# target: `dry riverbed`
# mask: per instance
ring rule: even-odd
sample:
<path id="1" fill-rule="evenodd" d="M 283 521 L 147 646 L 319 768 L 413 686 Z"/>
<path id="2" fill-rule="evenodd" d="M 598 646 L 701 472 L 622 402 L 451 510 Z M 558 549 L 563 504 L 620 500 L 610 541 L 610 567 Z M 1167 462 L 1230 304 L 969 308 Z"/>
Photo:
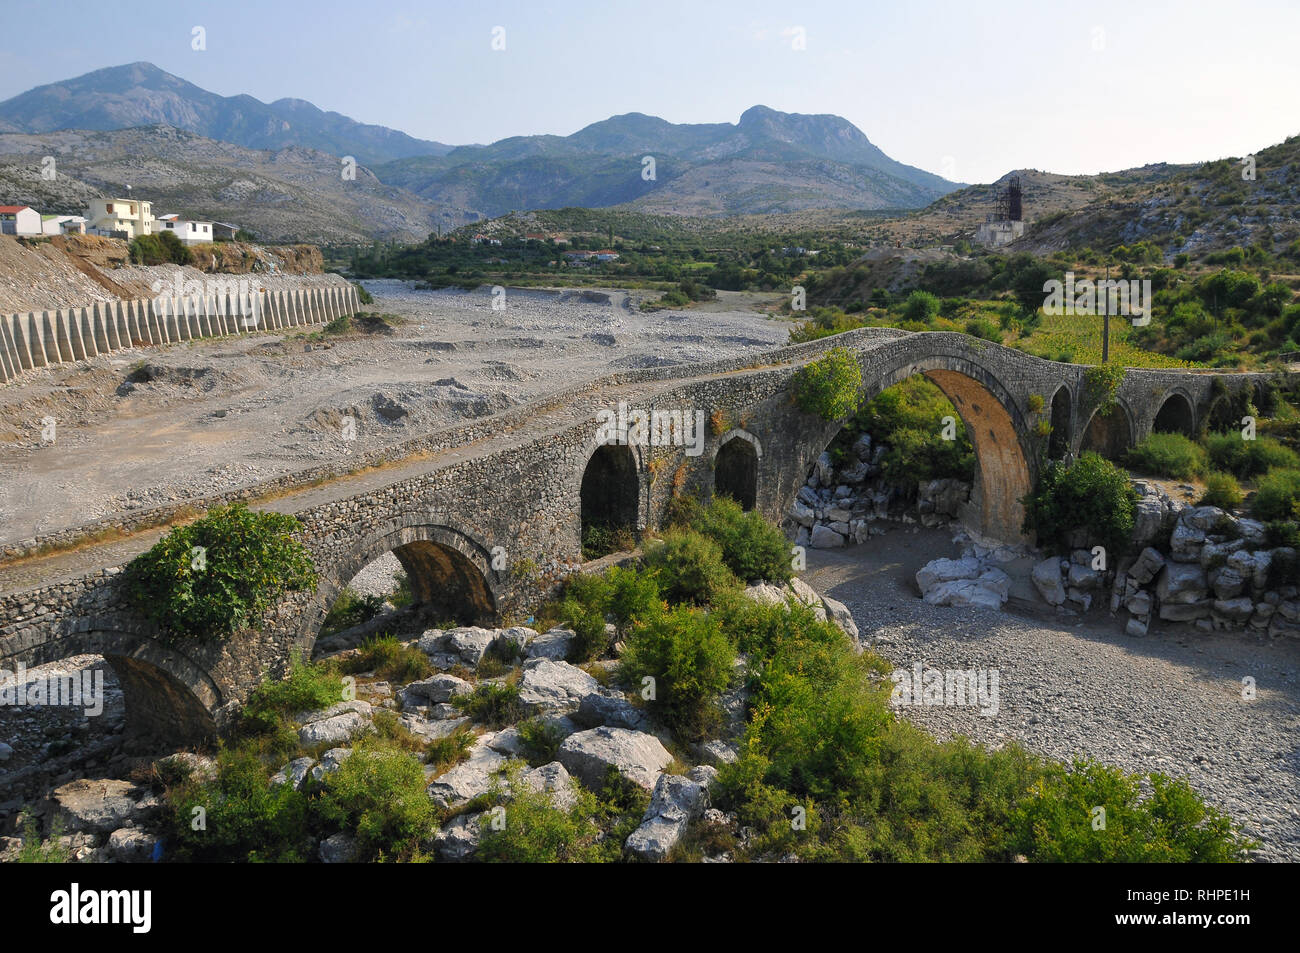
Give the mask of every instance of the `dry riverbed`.
<path id="1" fill-rule="evenodd" d="M 874 650 L 901 668 L 969 669 L 998 671 L 997 714 L 982 715 L 978 707 L 903 707 L 905 716 L 942 738 L 961 734 L 991 748 L 1015 740 L 1032 750 L 1064 761 L 1081 754 L 1130 771 L 1185 776 L 1205 799 L 1240 821 L 1246 833 L 1262 843 L 1259 860 L 1300 862 L 1300 756 L 1295 741 L 1300 724 L 1300 663 L 1294 643 L 1238 634 L 1200 632 L 1189 626 L 1164 625 L 1142 639 L 1126 636 L 1120 623 L 1101 608 L 1082 618 L 931 606 L 918 599 L 914 572 L 931 559 L 959 555 L 948 530 L 893 527 L 867 546 L 809 551 L 806 579 L 815 589 L 845 603 Z M 1254 678 L 1255 700 L 1243 699 L 1244 678 Z"/>
<path id="2" fill-rule="evenodd" d="M 752 311 L 752 297 L 724 295 L 706 311 L 641 312 L 636 306 L 647 294 L 616 291 L 595 294 L 507 291 L 504 310 L 494 310 L 489 292 L 417 291 L 398 281 L 366 282 L 376 301 L 366 309 L 400 317 L 394 330 L 311 341 L 313 329 L 202 341 L 122 353 L 31 372 L 22 382 L 0 388 L 0 543 L 12 542 L 107 517 L 211 495 L 324 463 L 343 462 L 445 426 L 498 413 L 614 371 L 706 361 L 748 352 L 763 352 L 786 343 L 789 324 Z M 56 424 L 54 442 L 42 439 L 47 417 Z"/>

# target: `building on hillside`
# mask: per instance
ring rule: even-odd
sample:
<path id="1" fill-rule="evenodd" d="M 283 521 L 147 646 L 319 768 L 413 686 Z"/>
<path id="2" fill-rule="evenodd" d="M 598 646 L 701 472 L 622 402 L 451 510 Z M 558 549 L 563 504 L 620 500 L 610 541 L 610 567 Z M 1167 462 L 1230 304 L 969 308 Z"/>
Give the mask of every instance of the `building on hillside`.
<path id="1" fill-rule="evenodd" d="M 211 243 L 214 239 L 214 223 L 210 221 L 181 219 L 178 214 L 172 213 L 167 215 L 160 216 L 157 220 L 158 225 L 156 231 L 160 234 L 167 232 L 171 232 L 183 243 L 187 245 L 202 243 Z"/>
<path id="2" fill-rule="evenodd" d="M 41 216 L 43 234 L 52 235 L 85 234 L 86 226 L 86 220 L 84 216 L 70 215 L 47 214 Z"/>
<path id="3" fill-rule="evenodd" d="M 606 249 L 597 251 L 592 254 L 597 262 L 611 262 L 619 259 L 619 253 Z"/>
<path id="4" fill-rule="evenodd" d="M 87 229 L 89 233 L 130 239 L 154 233 L 155 220 L 152 211 L 151 203 L 132 199 L 109 198 L 92 200 L 86 216 L 88 220 Z"/>
<path id="5" fill-rule="evenodd" d="M 241 227 L 233 224 L 218 222 L 215 221 L 211 223 L 214 240 L 223 241 L 233 241 Z"/>
<path id="6" fill-rule="evenodd" d="M 8 205 L 0 207 L 0 233 L 18 236 L 32 235 L 37 236 L 43 234 L 42 227 L 42 217 L 36 210 L 24 205 Z"/>

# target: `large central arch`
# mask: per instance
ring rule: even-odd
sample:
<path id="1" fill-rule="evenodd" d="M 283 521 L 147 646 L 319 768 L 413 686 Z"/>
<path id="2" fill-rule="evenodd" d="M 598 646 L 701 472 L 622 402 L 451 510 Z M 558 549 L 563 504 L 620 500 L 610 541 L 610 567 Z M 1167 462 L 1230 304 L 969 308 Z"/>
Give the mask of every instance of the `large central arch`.
<path id="1" fill-rule="evenodd" d="M 951 401 L 965 425 L 977 457 L 970 503 L 961 518 L 984 536 L 1008 542 L 1024 542 L 1023 524 L 1025 512 L 1022 500 L 1031 492 L 1036 474 L 1030 463 L 1032 452 L 1020 438 L 1029 430 L 1015 401 L 993 372 L 964 355 L 939 353 L 897 362 L 882 371 L 867 366 L 863 389 L 864 399 L 870 400 L 881 392 L 919 373 L 933 381 Z M 838 430 L 838 425 L 822 444 L 827 445 Z"/>

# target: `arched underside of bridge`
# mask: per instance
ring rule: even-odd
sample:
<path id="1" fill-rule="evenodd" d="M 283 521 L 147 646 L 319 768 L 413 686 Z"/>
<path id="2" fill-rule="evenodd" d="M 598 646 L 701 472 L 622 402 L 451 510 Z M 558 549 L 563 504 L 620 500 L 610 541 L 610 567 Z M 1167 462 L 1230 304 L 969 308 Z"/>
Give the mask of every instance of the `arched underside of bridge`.
<path id="1" fill-rule="evenodd" d="M 296 648 L 309 656 L 325 616 L 343 589 L 370 562 L 390 551 L 397 558 L 409 580 L 414 604 L 431 621 L 456 623 L 462 625 L 492 625 L 497 614 L 496 572 L 491 569 L 491 554 L 487 548 L 464 532 L 446 525 L 415 523 L 383 529 L 356 544 L 341 562 L 320 575 L 321 580 L 311 604 L 304 613 Z"/>
<path id="2" fill-rule="evenodd" d="M 590 532 L 597 529 L 635 532 L 642 523 L 640 482 L 638 459 L 628 444 L 602 444 L 596 446 L 587 459 L 583 469 L 579 487 L 580 537 L 585 543 Z"/>
<path id="3" fill-rule="evenodd" d="M 1020 437 L 1027 429 L 1013 398 L 992 372 L 964 356 L 932 355 L 905 362 L 865 383 L 864 396 L 868 399 L 916 374 L 923 374 L 937 385 L 950 400 L 967 428 L 977 460 L 970 503 L 964 520 L 983 535 L 1008 542 L 1022 542 L 1024 513 L 1022 499 L 1031 491 L 1036 474 L 1030 464 L 1031 457 Z M 828 446 L 840 428 L 836 427 L 826 433 L 821 447 Z"/>
<path id="4" fill-rule="evenodd" d="M 1109 413 L 1094 412 L 1083 432 L 1079 447 L 1079 452 L 1095 452 L 1109 459 L 1118 459 L 1133 447 L 1135 441 L 1133 417 L 1122 401 L 1116 403 Z"/>
<path id="5" fill-rule="evenodd" d="M 733 431 L 723 436 L 714 459 L 714 493 L 731 497 L 747 511 L 755 508 L 757 496 L 758 469 L 760 450 L 757 440 L 751 435 L 742 431 Z"/>
<path id="6" fill-rule="evenodd" d="M 101 655 L 114 670 L 124 694 L 127 748 L 156 752 L 209 741 L 218 734 L 214 714 L 224 700 L 223 694 L 203 666 L 176 649 L 157 641 L 154 630 L 131 620 L 98 619 L 94 629 L 60 636 L 52 633 L 40 641 L 9 651 L 0 639 L 0 669 L 15 671 L 20 663 L 29 669 L 80 655 Z"/>
<path id="7" fill-rule="evenodd" d="M 1196 428 L 1196 420 L 1192 400 L 1180 391 L 1173 391 L 1167 396 L 1156 415 L 1152 428 L 1153 432 L 1168 433 L 1180 433 L 1189 437 L 1194 435 Z"/>

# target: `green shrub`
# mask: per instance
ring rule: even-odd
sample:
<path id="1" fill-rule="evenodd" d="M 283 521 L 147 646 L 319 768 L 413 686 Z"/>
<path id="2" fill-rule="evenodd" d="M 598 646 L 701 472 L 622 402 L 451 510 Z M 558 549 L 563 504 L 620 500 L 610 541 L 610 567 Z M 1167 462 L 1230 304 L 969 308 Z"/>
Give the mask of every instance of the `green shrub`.
<path id="1" fill-rule="evenodd" d="M 1146 473 L 1182 480 L 1189 480 L 1201 474 L 1205 468 L 1206 453 L 1204 449 L 1187 437 L 1178 433 L 1153 433 L 1128 452 L 1126 463 L 1130 468 Z"/>
<path id="2" fill-rule="evenodd" d="M 1300 525 L 1291 520 L 1276 520 L 1266 522 L 1265 544 L 1268 548 L 1287 547 L 1300 549 Z"/>
<path id="3" fill-rule="evenodd" d="M 696 506 L 688 518 L 690 528 L 711 538 L 720 546 L 723 560 L 734 575 L 742 581 L 766 580 L 781 583 L 787 582 L 792 577 L 790 546 L 781 531 L 756 512 L 746 512 L 737 502 L 725 497 L 717 497 L 706 506 Z"/>
<path id="4" fill-rule="evenodd" d="M 1098 860 L 1091 844 L 1073 841 L 1073 835 L 1090 825 L 1092 806 L 1109 803 L 1097 785 L 1085 784 L 1088 811 L 1078 812 L 1060 785 L 1066 773 L 1013 744 L 991 752 L 961 739 L 939 742 L 893 712 L 888 663 L 869 652 L 857 653 L 844 634 L 803 607 L 757 606 L 733 596 L 714 610 L 750 657 L 752 713 L 737 762 L 723 767 L 713 793 L 715 805 L 737 812 L 741 824 L 753 828 L 754 836 L 737 853 L 741 859 L 775 859 L 792 852 L 805 861 L 1008 861 L 1018 852 L 1040 860 Z M 1238 860 L 1249 844 L 1184 786 L 1170 785 L 1157 776 L 1150 804 L 1117 798 L 1123 841 L 1113 847 L 1116 859 Z M 796 807 L 804 813 L 805 829 L 794 832 L 790 820 Z M 1142 825 L 1130 824 L 1130 816 L 1141 816 Z"/>
<path id="5" fill-rule="evenodd" d="M 473 732 L 464 729 L 431 741 L 426 748 L 427 763 L 439 770 L 444 770 L 468 758 L 475 738 Z"/>
<path id="6" fill-rule="evenodd" d="M 1150 776 L 1151 793 L 1143 798 L 1139 778 L 1102 764 L 1077 761 L 1070 767 L 1052 764 L 1021 803 L 1014 820 L 1017 835 L 1013 847 L 1033 862 L 1106 862 L 1219 863 L 1239 860 L 1252 844 L 1234 832 L 1229 818 L 1200 800 L 1185 779 L 1173 780 L 1158 773 Z M 1104 828 L 1094 827 L 1097 807 L 1104 809 Z"/>
<path id="7" fill-rule="evenodd" d="M 336 599 L 322 623 L 320 636 L 324 637 L 338 633 L 371 620 L 382 611 L 383 601 L 381 597 L 373 595 L 362 597 L 349 587 L 345 587 Z"/>
<path id="8" fill-rule="evenodd" d="M 851 352 L 841 346 L 831 349 L 821 358 L 805 365 L 795 373 L 792 384 L 795 400 L 800 409 L 829 421 L 837 420 L 852 414 L 859 406 L 861 399 L 862 377 L 861 367 Z"/>
<path id="9" fill-rule="evenodd" d="M 364 741 L 353 749 L 353 754 L 341 762 L 337 770 L 327 775 L 320 796 L 313 806 L 320 823 L 355 835 L 359 859 L 404 860 L 421 859 L 420 845 L 437 831 L 437 810 L 428 796 L 423 768 L 419 761 L 404 751 L 380 748 Z"/>
<path id="10" fill-rule="evenodd" d="M 630 684 L 641 686 L 646 675 L 653 678 L 655 696 L 649 705 L 679 737 L 697 740 L 718 723 L 717 698 L 731 681 L 735 650 L 714 617 L 701 611 L 680 606 L 668 610 L 633 628 L 620 659 L 620 677 Z"/>
<path id="11" fill-rule="evenodd" d="M 526 712 L 519 698 L 520 693 L 517 686 L 509 684 L 488 683 L 477 686 L 473 692 L 454 698 L 452 703 L 476 721 L 480 721 L 497 728 L 512 724 L 525 716 Z"/>
<path id="12" fill-rule="evenodd" d="M 670 603 L 690 602 L 701 605 L 711 603 L 722 593 L 738 586 L 737 580 L 724 562 L 721 547 L 710 538 L 693 530 L 672 528 L 666 531 L 661 539 L 647 546 L 645 565 L 657 575 L 662 593 Z"/>
<path id="13" fill-rule="evenodd" d="M 609 588 L 605 611 L 610 616 L 621 634 L 625 634 L 633 622 L 654 615 L 663 608 L 663 600 L 657 576 L 652 572 L 629 567 L 616 566 L 611 568 L 606 575 Z"/>
<path id="14" fill-rule="evenodd" d="M 941 306 L 940 299 L 933 294 L 918 290 L 912 292 L 907 299 L 903 307 L 903 318 L 908 321 L 920 322 L 927 325 L 939 314 Z"/>
<path id="15" fill-rule="evenodd" d="M 990 321 L 983 319 L 971 319 L 966 322 L 964 328 L 965 333 L 974 337 L 996 343 L 1001 343 L 1002 335 L 999 326 Z"/>
<path id="16" fill-rule="evenodd" d="M 1241 505 L 1243 498 L 1243 493 L 1236 479 L 1231 474 L 1215 472 L 1206 477 L 1206 489 L 1198 505 L 1216 506 L 1226 510 L 1232 510 Z"/>
<path id="17" fill-rule="evenodd" d="M 172 231 L 164 231 L 156 234 L 142 235 L 131 240 L 129 247 L 129 254 L 133 263 L 147 265 L 173 264 L 182 265 L 192 264 L 194 258 L 191 251 Z"/>
<path id="18" fill-rule="evenodd" d="M 602 655 L 607 651 L 609 641 L 605 628 L 606 623 L 603 611 L 598 607 L 581 602 L 573 598 L 566 598 L 561 603 L 559 610 L 562 618 L 576 634 L 570 646 L 568 657 L 568 661 L 579 663 L 589 661 Z"/>
<path id="19" fill-rule="evenodd" d="M 321 710 L 343 700 L 343 683 L 336 673 L 324 666 L 309 664 L 295 658 L 285 679 L 263 681 L 250 695 L 240 712 L 239 723 L 241 732 L 248 734 L 266 734 L 274 731 L 291 715 L 298 712 Z"/>
<path id="20" fill-rule="evenodd" d="M 555 760 L 560 746 L 565 737 L 559 727 L 541 719 L 533 718 L 519 723 L 516 727 L 525 756 L 531 765 L 537 766 L 550 763 Z"/>
<path id="21" fill-rule="evenodd" d="M 1251 504 L 1251 514 L 1257 519 L 1265 521 L 1292 519 L 1297 517 L 1296 504 L 1300 497 L 1300 469 L 1272 469 L 1259 481 L 1256 492 Z"/>
<path id="22" fill-rule="evenodd" d="M 352 282 L 352 285 L 356 292 L 360 303 L 367 305 L 375 303 L 373 297 L 359 282 Z"/>
<path id="23" fill-rule="evenodd" d="M 52 823 L 49 836 L 42 840 L 35 818 L 25 814 L 18 825 L 22 846 L 13 862 L 23 864 L 68 863 L 72 861 L 71 850 L 60 841 L 62 834 L 61 824 L 57 816 Z"/>
<path id="24" fill-rule="evenodd" d="M 1264 436 L 1253 440 L 1244 440 L 1239 432 L 1231 431 L 1226 433 L 1208 435 L 1205 440 L 1210 462 L 1215 469 L 1230 473 L 1240 478 L 1248 478 L 1260 475 L 1274 468 L 1300 469 L 1300 456 L 1274 439 Z"/>
<path id="25" fill-rule="evenodd" d="M 1122 364 L 1109 363 L 1090 367 L 1084 373 L 1085 393 L 1085 400 L 1098 406 L 1097 413 L 1107 417 L 1117 406 L 1117 395 L 1126 373 L 1126 368 Z"/>
<path id="26" fill-rule="evenodd" d="M 154 547 L 131 562 L 125 573 L 126 592 L 133 605 L 146 617 L 176 636 L 210 639 L 254 625 L 285 591 L 313 588 L 317 580 L 307 550 L 292 535 L 300 526 L 294 517 L 276 513 L 255 513 L 242 504 L 214 508 L 203 518 L 187 526 L 175 528 Z"/>
<path id="27" fill-rule="evenodd" d="M 573 785 L 574 803 L 566 810 L 554 807 L 548 792 L 535 790 L 521 780 L 521 766 L 514 765 L 507 769 L 507 781 L 511 796 L 502 813 L 495 814 L 502 823 L 493 825 L 494 811 L 486 812 L 481 819 L 483 834 L 475 854 L 475 859 L 486 862 L 529 863 L 582 862 L 616 859 L 623 840 L 603 836 L 595 821 L 605 816 L 597 797 L 577 784 Z M 501 797 L 501 788 L 497 787 L 496 797 Z"/>
<path id="28" fill-rule="evenodd" d="M 937 385 L 921 374 L 886 389 L 861 408 L 850 425 L 845 427 L 832 446 L 832 454 L 845 453 L 860 433 L 869 433 L 876 443 L 890 448 L 880 462 L 883 479 L 889 484 L 913 491 L 918 483 L 940 478 L 955 478 L 969 482 L 973 479 L 975 456 L 965 425 L 952 404 Z M 943 440 L 943 420 L 951 416 L 955 423 L 954 440 Z"/>
<path id="29" fill-rule="evenodd" d="M 1076 530 L 1085 531 L 1089 547 L 1102 544 L 1113 557 L 1123 552 L 1128 546 L 1135 519 L 1136 496 L 1126 472 L 1095 453 L 1085 452 L 1070 468 L 1058 461 L 1050 463 L 1040 477 L 1038 485 L 1024 500 L 1026 512 L 1023 529 L 1037 534 L 1039 543 L 1062 553 L 1070 549 L 1070 538 Z"/>
<path id="30" fill-rule="evenodd" d="M 358 653 L 339 662 L 339 668 L 345 675 L 371 671 L 380 679 L 404 683 L 428 677 L 433 670 L 426 654 L 413 645 L 404 645 L 394 635 L 384 634 L 369 639 L 362 644 Z"/>
<path id="31" fill-rule="evenodd" d="M 261 760 L 249 750 L 223 750 L 217 757 L 217 776 L 211 781 L 190 780 L 168 792 L 167 853 L 170 860 L 186 862 L 303 862 L 309 859 L 309 809 L 307 797 L 288 784 L 270 786 L 268 770 Z"/>

